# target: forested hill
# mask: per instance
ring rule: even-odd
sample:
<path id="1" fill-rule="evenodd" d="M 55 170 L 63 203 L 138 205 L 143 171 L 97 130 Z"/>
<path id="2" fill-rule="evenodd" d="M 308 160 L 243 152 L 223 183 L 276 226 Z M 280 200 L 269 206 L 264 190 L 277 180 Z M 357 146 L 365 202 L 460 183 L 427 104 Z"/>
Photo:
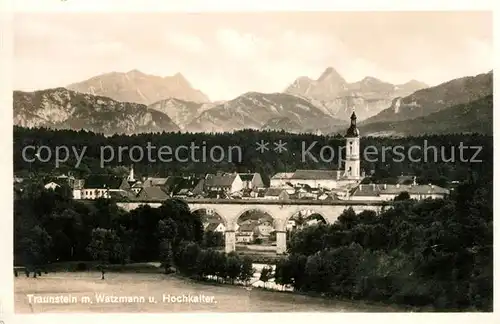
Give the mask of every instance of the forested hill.
<path id="1" fill-rule="evenodd" d="M 30 172 L 43 173 L 65 173 L 71 170 L 81 176 L 91 173 L 124 173 L 124 166 L 133 165 L 137 176 L 196 175 L 219 171 L 232 172 L 260 172 L 266 183 L 275 172 L 292 172 L 298 169 L 330 169 L 337 168 L 339 154 L 346 141 L 339 135 L 331 137 L 309 134 L 291 134 L 283 132 L 247 130 L 230 133 L 207 134 L 203 133 L 162 133 L 129 135 L 115 135 L 110 137 L 85 131 L 53 130 L 41 128 L 31 129 L 20 127 L 14 127 L 14 167 L 16 175 L 25 176 Z M 410 174 L 416 175 L 420 182 L 444 185 L 449 181 L 466 179 L 472 175 L 486 179 L 492 179 L 493 163 L 493 137 L 483 135 L 460 135 L 456 134 L 398 138 L 361 138 L 361 152 L 370 146 L 374 146 L 377 153 L 372 153 L 365 159 L 361 154 L 361 168 L 368 174 L 374 172 L 374 176 L 380 178 Z M 81 164 L 76 169 L 77 160 L 73 153 L 56 171 L 54 154 L 47 163 L 23 161 L 22 150 L 29 145 L 38 147 L 45 145 L 55 150 L 57 146 L 66 146 L 72 152 L 74 147 L 80 155 L 83 147 L 87 147 Z M 201 160 L 203 151 L 198 149 L 194 162 L 187 150 L 181 150 L 181 160 L 188 157 L 188 161 L 173 160 L 169 162 L 161 162 L 158 158 L 158 150 L 160 146 L 168 145 L 172 151 L 183 145 L 190 147 L 191 143 L 206 147 L 206 161 Z M 220 152 L 224 150 L 224 159 L 219 162 L 210 159 L 210 150 L 215 146 L 220 146 L 215 157 L 220 157 Z M 111 150 L 115 151 L 115 158 L 100 166 L 101 148 L 108 158 Z M 138 154 L 140 150 L 134 149 L 135 162 L 130 158 L 129 151 L 133 146 L 142 147 L 144 154 L 141 160 Z M 268 143 L 266 152 L 258 152 L 256 143 L 261 141 Z M 280 140 L 286 144 L 286 150 L 279 153 L 274 150 Z M 463 149 L 462 158 L 459 147 L 481 147 L 480 153 L 475 157 L 477 149 Z M 148 159 L 147 143 L 152 147 L 152 159 Z M 129 148 L 124 150 L 120 160 L 118 153 L 119 146 Z M 410 161 L 408 153 L 412 146 L 418 146 L 412 152 Z M 320 158 L 321 149 L 326 146 L 323 152 L 324 161 Z M 427 147 L 427 161 L 422 153 Z M 312 146 L 309 154 L 301 154 Z M 33 151 L 28 151 L 27 156 L 33 157 Z M 483 161 L 471 164 L 471 159 Z M 454 161 L 448 161 L 452 156 L 454 151 Z M 332 150 L 335 157 L 330 161 Z M 395 152 L 404 152 L 403 157 Z M 46 156 L 47 152 L 42 152 L 42 157 Z"/>

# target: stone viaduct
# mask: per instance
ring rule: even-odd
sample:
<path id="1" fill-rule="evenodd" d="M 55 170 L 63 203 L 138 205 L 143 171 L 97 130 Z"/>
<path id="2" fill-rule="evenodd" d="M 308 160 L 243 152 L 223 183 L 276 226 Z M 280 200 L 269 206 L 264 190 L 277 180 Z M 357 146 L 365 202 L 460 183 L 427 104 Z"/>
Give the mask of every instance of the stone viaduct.
<path id="1" fill-rule="evenodd" d="M 230 252 L 235 250 L 236 239 L 235 234 L 235 230 L 238 219 L 247 211 L 256 210 L 266 213 L 273 218 L 276 232 L 276 240 L 277 254 L 281 254 L 286 252 L 286 224 L 289 219 L 301 211 L 311 211 L 315 214 L 319 214 L 325 219 L 327 223 L 334 223 L 344 210 L 350 207 L 357 213 L 367 210 L 379 212 L 384 206 L 387 206 L 387 202 L 375 201 L 330 201 L 308 200 L 287 200 L 227 199 L 184 199 L 189 206 L 192 212 L 200 210 L 212 210 L 221 217 L 226 228 L 225 235 L 225 251 Z M 152 207 L 158 207 L 163 203 L 159 201 L 134 201 L 132 202 L 117 202 L 118 206 L 128 211 L 132 210 L 142 205 L 149 205 Z"/>

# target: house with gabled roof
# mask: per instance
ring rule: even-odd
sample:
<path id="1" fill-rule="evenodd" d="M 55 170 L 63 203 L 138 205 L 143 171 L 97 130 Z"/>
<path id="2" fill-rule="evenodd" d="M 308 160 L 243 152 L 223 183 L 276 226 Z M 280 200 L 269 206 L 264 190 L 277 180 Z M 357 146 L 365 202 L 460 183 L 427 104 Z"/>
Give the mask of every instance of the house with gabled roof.
<path id="1" fill-rule="evenodd" d="M 281 188 L 268 188 L 265 193 L 264 198 L 264 199 L 277 200 L 285 200 L 289 199 L 289 195 L 286 190 L 285 190 Z"/>
<path id="2" fill-rule="evenodd" d="M 294 172 L 280 172 L 273 175 L 270 180 L 270 187 L 279 187 L 284 186 L 288 184 L 292 185 L 289 181 L 289 180 L 294 174 Z"/>
<path id="3" fill-rule="evenodd" d="M 240 177 L 238 173 L 220 173 L 216 174 L 207 174 L 205 178 L 204 185 L 204 189 L 206 192 L 221 191 L 228 193 L 233 193 L 239 191 L 243 189 L 243 182 Z"/>
<path id="4" fill-rule="evenodd" d="M 164 187 L 167 183 L 168 178 L 149 177 L 143 181 L 142 187 Z"/>
<path id="5" fill-rule="evenodd" d="M 263 188 L 264 184 L 261 175 L 258 173 L 240 173 L 238 174 L 242 181 L 242 185 L 243 189 L 250 189 L 252 190 L 258 188 Z"/>
<path id="6" fill-rule="evenodd" d="M 60 187 L 60 184 L 57 183 L 53 181 L 50 182 L 44 185 L 44 188 L 50 190 L 54 190 L 59 187 Z"/>
<path id="7" fill-rule="evenodd" d="M 256 236 L 255 233 L 255 228 L 259 225 L 255 222 L 251 222 L 249 223 L 244 223 L 240 224 L 238 229 L 235 235 L 236 237 L 236 242 L 239 243 L 249 243 L 253 242 Z"/>
<path id="8" fill-rule="evenodd" d="M 142 181 L 139 180 L 137 181 L 131 185 L 131 191 L 135 193 L 136 195 L 142 190 L 143 186 L 143 185 Z"/>
<path id="9" fill-rule="evenodd" d="M 108 175 L 90 175 L 86 180 L 85 178 L 82 188 L 79 190 L 81 199 L 88 199 L 107 198 L 111 198 L 110 193 L 115 192 L 130 191 L 130 186 L 126 178 L 116 176 Z"/>
<path id="10" fill-rule="evenodd" d="M 215 223 L 210 223 L 205 227 L 205 231 L 210 232 L 208 231 L 215 232 L 219 232 L 224 233 L 226 228 L 225 229 L 225 225 L 221 222 Z"/>
<path id="11" fill-rule="evenodd" d="M 169 199 L 170 197 L 162 188 L 155 186 L 151 186 L 153 187 L 146 187 L 142 188 L 142 189 L 137 196 L 137 200 L 146 201 L 163 201 Z"/>

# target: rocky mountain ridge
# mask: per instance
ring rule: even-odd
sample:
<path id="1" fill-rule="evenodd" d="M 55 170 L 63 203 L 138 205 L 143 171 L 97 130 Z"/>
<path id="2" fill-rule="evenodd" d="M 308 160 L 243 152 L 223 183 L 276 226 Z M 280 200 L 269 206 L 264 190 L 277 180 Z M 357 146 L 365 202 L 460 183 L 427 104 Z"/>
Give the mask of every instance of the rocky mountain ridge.
<path id="1" fill-rule="evenodd" d="M 109 98 L 80 93 L 63 88 L 57 88 L 33 92 L 13 91 L 13 112 L 15 125 L 26 127 L 45 127 L 59 129 L 83 129 L 108 135 L 117 134 L 131 134 L 147 132 L 178 131 L 179 127 L 165 114 L 155 110 L 149 109 L 144 105 L 135 103 L 119 102 Z"/>
<path id="2" fill-rule="evenodd" d="M 395 85 L 385 82 L 373 77 L 366 77 L 359 81 L 351 83 L 347 82 L 333 67 L 328 67 L 320 76 L 318 79 L 314 80 L 308 77 L 299 77 L 292 84 L 286 88 L 284 92 L 312 100 L 317 102 L 316 104 L 324 107 L 328 113 L 336 118 L 341 119 L 348 120 L 354 108 L 360 121 L 377 114 L 378 113 L 389 106 L 394 98 L 408 95 L 417 90 L 427 87 L 427 85 L 419 81 L 413 80 L 403 84 Z"/>
<path id="3" fill-rule="evenodd" d="M 77 92 L 86 93 L 98 96 L 108 97 L 117 101 L 138 103 L 148 105 L 152 104 L 161 100 L 172 98 L 200 103 L 210 102 L 209 98 L 199 90 L 193 88 L 189 82 L 182 74 L 178 73 L 172 76 L 163 77 L 146 74 L 137 70 L 132 70 L 126 73 L 118 72 L 113 72 L 102 74 L 81 82 L 70 84 L 66 88 Z"/>
<path id="4" fill-rule="evenodd" d="M 327 114 L 307 100 L 296 96 L 282 93 L 268 93 L 248 92 L 234 99 L 221 104 L 203 112 L 188 125 L 186 126 L 186 130 L 194 132 L 206 131 L 211 132 L 222 132 L 249 128 L 260 129 L 271 119 L 287 118 L 292 122 L 299 124 L 303 130 L 320 128 L 328 126 L 347 124 L 346 122 L 335 118 Z"/>
<path id="5" fill-rule="evenodd" d="M 374 116 L 363 121 L 361 124 L 366 124 L 382 122 L 391 122 L 409 120 L 431 114 L 447 108 L 471 102 L 493 94 L 493 71 L 473 76 L 469 76 L 451 80 L 436 86 L 419 90 L 405 97 L 398 97 L 393 99 L 390 106 Z"/>

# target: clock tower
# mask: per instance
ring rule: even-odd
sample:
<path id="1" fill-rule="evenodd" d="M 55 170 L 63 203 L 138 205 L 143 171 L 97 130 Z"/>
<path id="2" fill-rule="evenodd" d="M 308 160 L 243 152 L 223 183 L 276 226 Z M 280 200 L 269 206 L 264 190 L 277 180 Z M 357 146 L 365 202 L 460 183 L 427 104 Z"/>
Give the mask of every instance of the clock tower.
<path id="1" fill-rule="evenodd" d="M 345 136 L 346 142 L 345 174 L 348 179 L 356 180 L 360 180 L 360 149 L 359 142 L 360 144 L 359 131 L 356 125 L 357 118 L 353 110 L 351 117 L 351 122 L 350 126 L 347 131 Z"/>

